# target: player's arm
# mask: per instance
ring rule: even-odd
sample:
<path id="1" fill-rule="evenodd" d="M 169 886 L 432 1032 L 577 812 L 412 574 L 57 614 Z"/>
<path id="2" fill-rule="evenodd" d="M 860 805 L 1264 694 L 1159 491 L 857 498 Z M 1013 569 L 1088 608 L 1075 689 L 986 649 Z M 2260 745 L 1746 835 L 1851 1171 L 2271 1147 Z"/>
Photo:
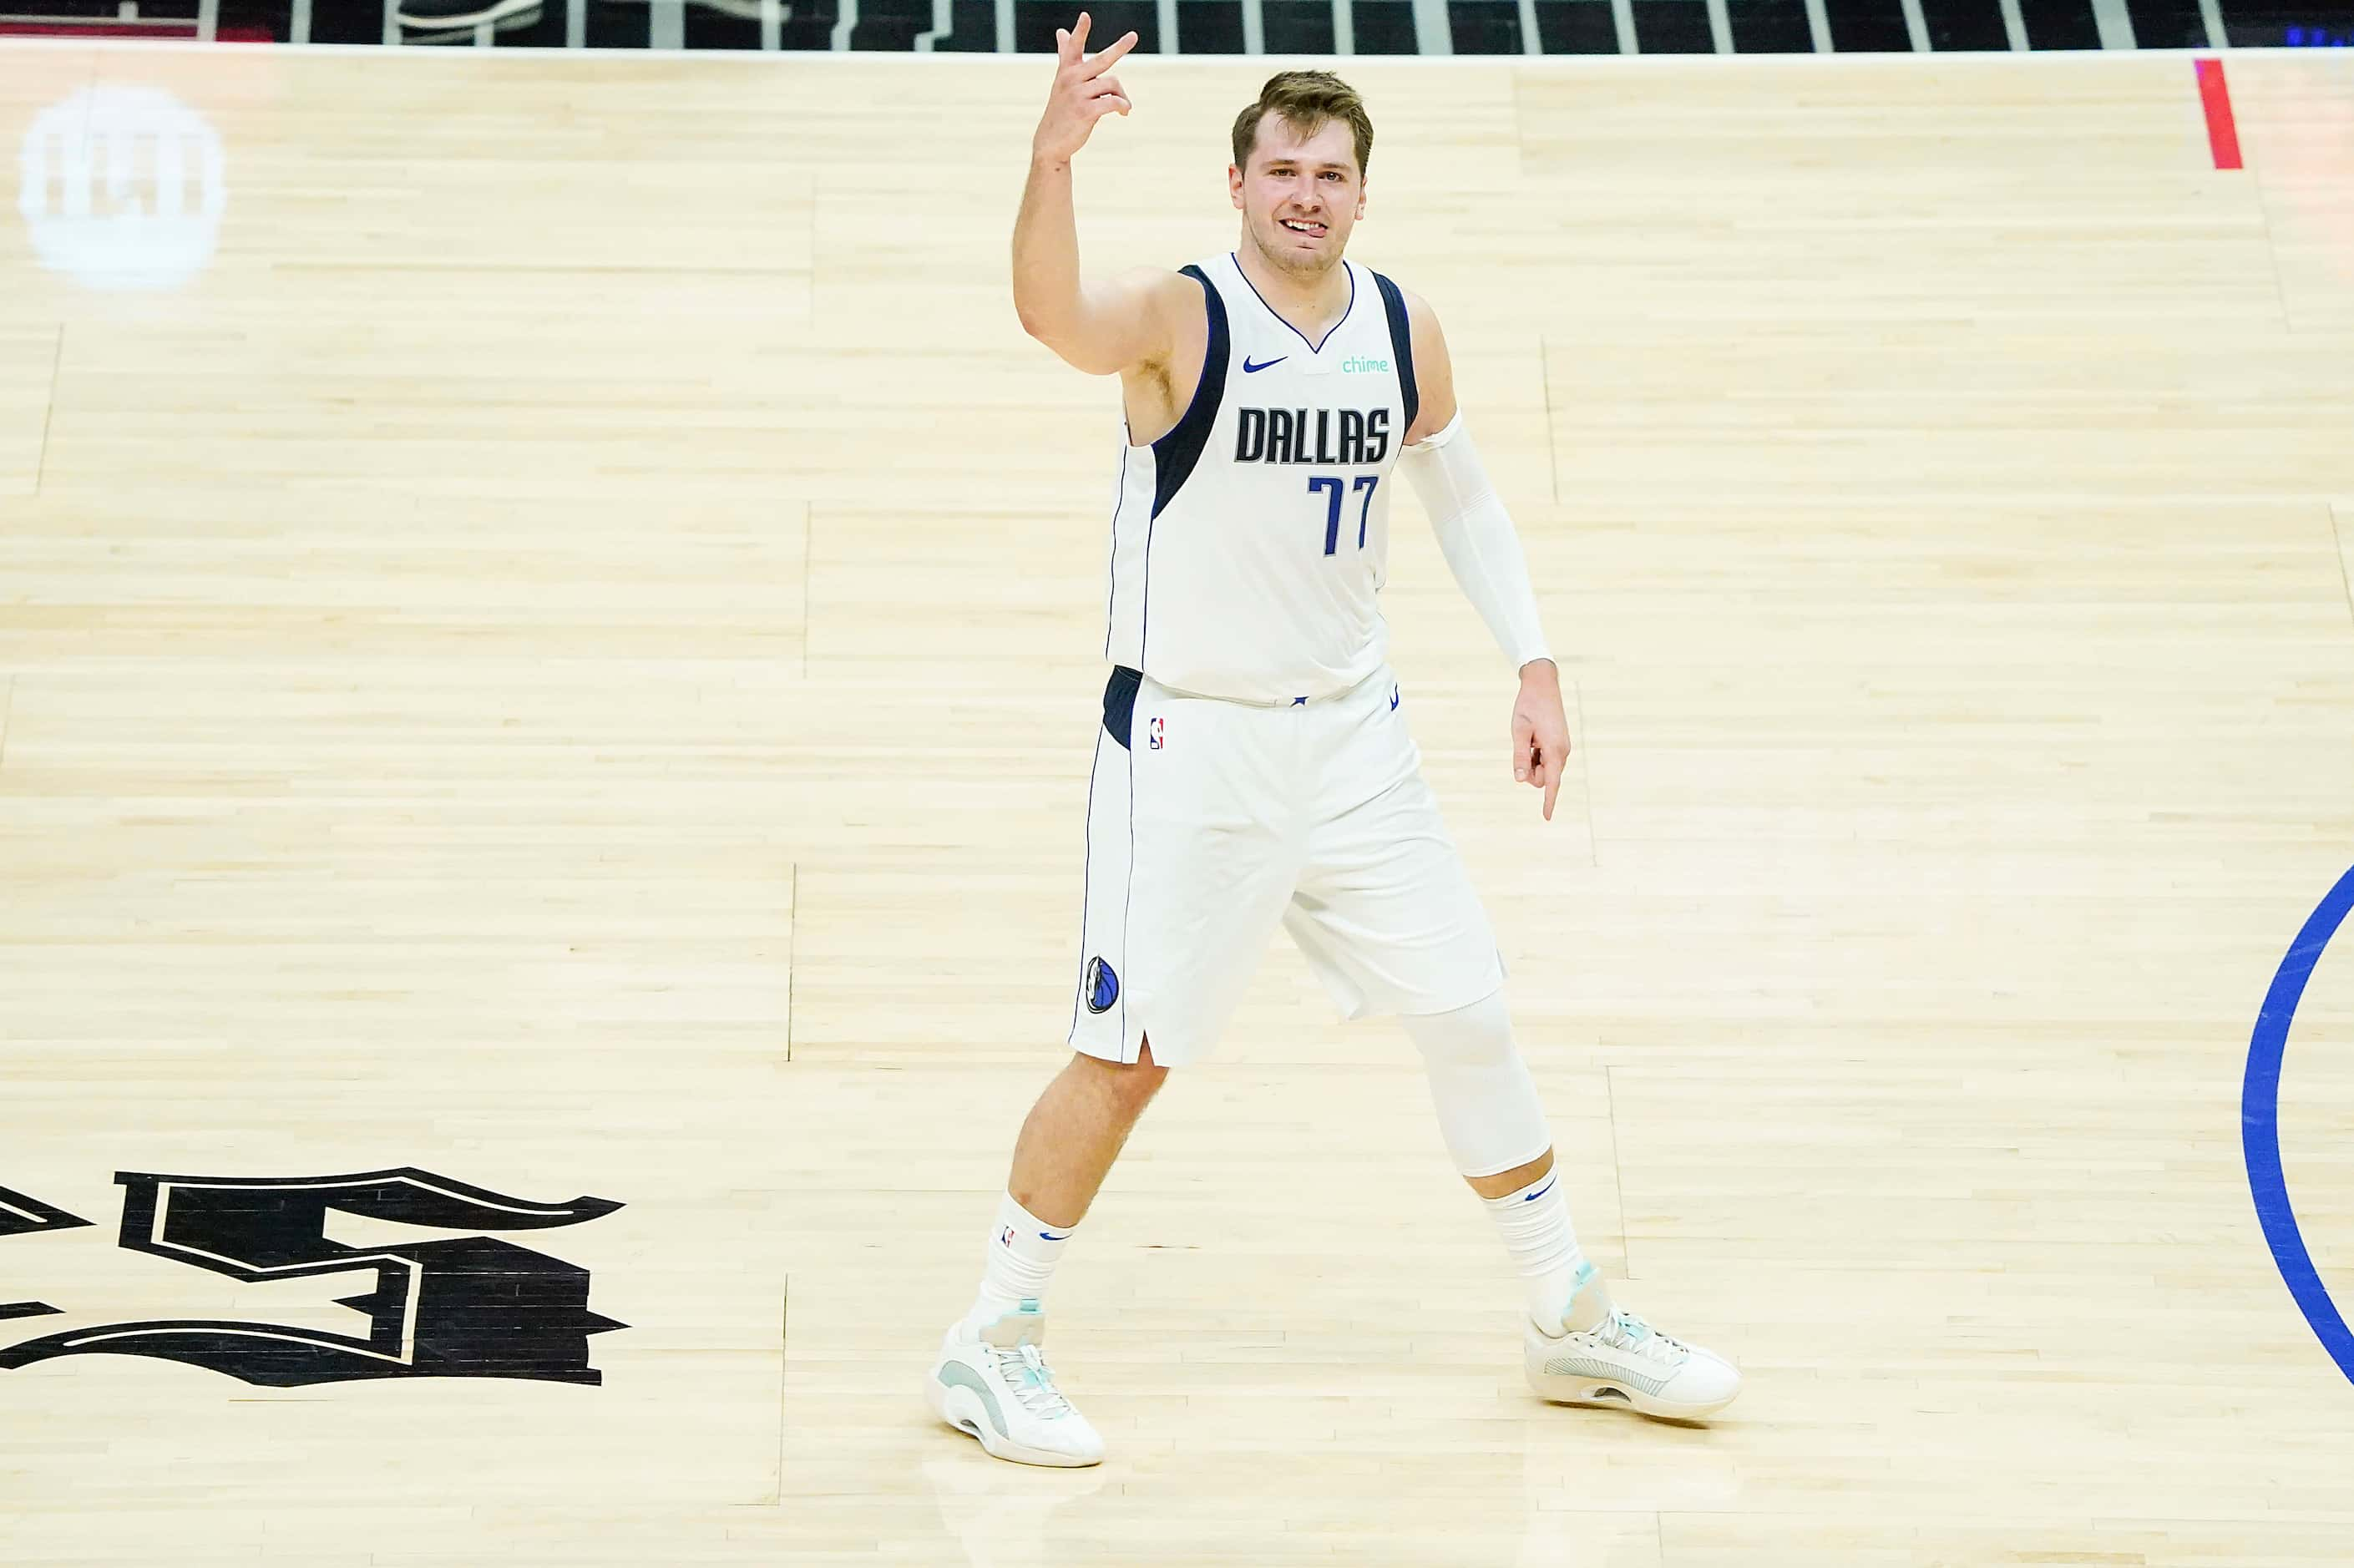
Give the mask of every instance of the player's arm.
<path id="1" fill-rule="evenodd" d="M 1406 305 L 1419 405 L 1398 464 L 1425 506 L 1452 574 L 1521 675 L 1511 722 L 1514 778 L 1544 790 L 1543 815 L 1550 820 L 1570 746 L 1555 665 L 1550 655 L 1523 553 L 1513 524 L 1464 425 L 1455 391 L 1449 355 L 1435 313 L 1421 297 L 1402 290 Z"/>
<path id="2" fill-rule="evenodd" d="M 1133 31 L 1092 57 L 1084 50 L 1091 18 L 1083 12 L 1071 30 L 1057 29 L 1057 69 L 1048 103 L 1034 134 L 1030 168 L 1013 238 L 1013 284 L 1016 310 L 1024 330 L 1076 367 L 1091 374 L 1111 374 L 1165 358 L 1170 349 L 1172 312 L 1185 281 L 1161 269 L 1137 269 L 1109 280 L 1088 281 L 1081 278 L 1072 187 L 1072 163 L 1099 118 L 1129 111 L 1130 103 L 1110 69 L 1138 41 Z"/>

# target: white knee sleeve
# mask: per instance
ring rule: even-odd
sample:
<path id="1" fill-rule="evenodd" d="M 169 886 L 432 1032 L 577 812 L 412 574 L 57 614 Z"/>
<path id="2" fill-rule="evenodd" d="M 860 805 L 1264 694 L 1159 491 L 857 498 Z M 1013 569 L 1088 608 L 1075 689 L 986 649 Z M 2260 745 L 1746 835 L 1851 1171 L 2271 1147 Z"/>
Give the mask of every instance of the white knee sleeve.
<path id="1" fill-rule="evenodd" d="M 1405 1027 L 1422 1054 L 1445 1141 L 1462 1175 L 1472 1178 L 1494 1175 L 1536 1160 L 1551 1144 L 1550 1132 L 1529 1071 L 1511 1036 L 1508 1010 L 1500 989 L 1481 1001 L 1449 1012 L 1404 1017 Z"/>

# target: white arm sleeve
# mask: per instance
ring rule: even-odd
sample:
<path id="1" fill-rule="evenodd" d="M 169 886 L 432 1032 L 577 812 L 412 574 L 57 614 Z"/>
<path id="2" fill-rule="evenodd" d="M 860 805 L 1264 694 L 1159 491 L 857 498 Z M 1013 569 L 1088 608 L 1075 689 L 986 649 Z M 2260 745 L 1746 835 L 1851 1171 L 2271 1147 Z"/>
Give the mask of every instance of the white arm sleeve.
<path id="1" fill-rule="evenodd" d="M 1423 441 L 1402 449 L 1399 463 L 1427 512 L 1446 559 L 1463 592 L 1479 612 L 1516 670 L 1532 660 L 1550 658 L 1522 547 L 1508 514 L 1489 480 L 1458 409 L 1447 425 Z"/>

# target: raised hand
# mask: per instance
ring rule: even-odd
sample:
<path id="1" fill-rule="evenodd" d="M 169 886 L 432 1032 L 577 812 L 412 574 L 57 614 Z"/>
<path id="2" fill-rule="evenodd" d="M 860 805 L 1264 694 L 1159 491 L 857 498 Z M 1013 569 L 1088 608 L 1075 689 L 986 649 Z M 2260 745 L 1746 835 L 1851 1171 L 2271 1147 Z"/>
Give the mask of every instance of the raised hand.
<path id="1" fill-rule="evenodd" d="M 1092 57 L 1084 50 L 1091 21 L 1089 15 L 1082 11 L 1072 29 L 1057 29 L 1057 69 L 1049 101 L 1034 137 L 1034 158 L 1066 163 L 1084 146 L 1097 121 L 1112 112 L 1128 113 L 1132 107 L 1118 79 L 1108 70 L 1133 48 L 1139 38 L 1133 30 Z"/>

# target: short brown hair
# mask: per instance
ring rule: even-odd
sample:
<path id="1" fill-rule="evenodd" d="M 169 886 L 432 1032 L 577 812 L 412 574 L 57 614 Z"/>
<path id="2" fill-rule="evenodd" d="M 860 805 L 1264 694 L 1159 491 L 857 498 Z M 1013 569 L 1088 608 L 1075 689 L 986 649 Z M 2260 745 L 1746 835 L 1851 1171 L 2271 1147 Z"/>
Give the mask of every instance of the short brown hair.
<path id="1" fill-rule="evenodd" d="M 1352 132 L 1360 177 L 1364 175 L 1373 140 L 1373 126 L 1358 92 L 1331 72 L 1320 70 L 1281 71 L 1267 80 L 1257 101 L 1243 110 L 1235 122 L 1232 139 L 1235 166 L 1246 170 L 1260 123 L 1267 112 L 1274 111 L 1303 136 L 1312 135 L 1329 121 L 1345 121 Z"/>

